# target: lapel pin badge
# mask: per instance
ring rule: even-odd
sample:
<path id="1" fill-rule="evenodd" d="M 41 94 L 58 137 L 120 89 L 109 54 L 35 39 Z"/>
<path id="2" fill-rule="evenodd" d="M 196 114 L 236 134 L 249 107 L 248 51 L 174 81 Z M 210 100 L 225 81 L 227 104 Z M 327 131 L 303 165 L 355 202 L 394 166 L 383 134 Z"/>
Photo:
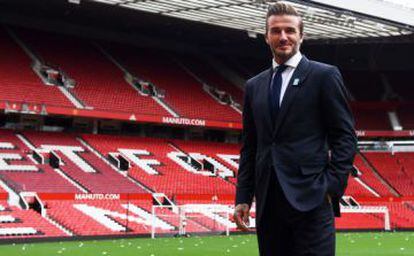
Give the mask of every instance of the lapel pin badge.
<path id="1" fill-rule="evenodd" d="M 295 78 L 292 85 L 295 86 L 299 86 L 300 79 L 299 78 Z"/>

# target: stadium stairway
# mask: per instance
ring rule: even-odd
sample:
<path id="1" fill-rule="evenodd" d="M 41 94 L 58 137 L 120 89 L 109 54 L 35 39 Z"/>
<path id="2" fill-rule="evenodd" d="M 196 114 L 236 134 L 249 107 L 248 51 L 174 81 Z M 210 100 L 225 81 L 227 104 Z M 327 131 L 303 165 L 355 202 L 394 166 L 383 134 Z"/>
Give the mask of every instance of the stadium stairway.
<path id="1" fill-rule="evenodd" d="M 152 218 L 152 201 L 132 200 L 133 201 L 122 200 L 102 200 L 98 201 L 92 200 L 58 200 L 49 200 L 46 202 L 48 209 L 48 213 L 55 219 L 71 230 L 74 234 L 87 236 L 94 235 L 108 235 L 137 234 L 148 234 L 151 232 Z M 177 214 L 166 208 L 158 210 L 156 221 L 157 233 L 174 232 L 178 232 L 179 222 L 179 218 Z M 209 230 L 196 222 L 188 220 L 187 230 L 191 232 L 208 232 Z"/>
<path id="2" fill-rule="evenodd" d="M 402 196 L 398 192 L 389 182 L 386 178 L 382 176 L 380 172 L 376 168 L 367 157 L 365 152 L 359 152 L 355 158 L 355 163 L 358 168 L 362 173 L 361 179 L 365 180 L 367 184 L 373 188 L 377 192 L 382 196 L 393 196 L 398 197 Z"/>
<path id="3" fill-rule="evenodd" d="M 2 72 L 0 74 L 0 79 L 1 101 L 7 101 L 11 104 L 16 103 L 43 104 L 55 106 L 74 107 L 74 106 L 56 87 L 43 85 L 39 78 L 33 71 L 31 67 L 33 61 L 29 56 L 35 56 L 26 54 L 27 47 L 22 49 L 22 44 L 16 43 L 17 38 L 13 38 L 13 34 L 9 28 L 6 32 L 5 27 L 0 27 L 0 50 L 2 54 L 0 61 L 0 68 Z"/>
<path id="4" fill-rule="evenodd" d="M 144 115 L 170 116 L 171 115 L 150 97 L 142 96 L 125 81 L 123 72 L 116 66 L 108 60 L 106 56 L 90 42 L 84 39 L 68 36 L 61 35 L 40 31 L 21 29 L 16 29 L 16 33 L 28 44 L 47 62 L 56 65 L 76 81 L 75 87 L 70 90 L 77 98 L 81 100 L 88 109 L 137 113 Z M 80 61 L 87 64 L 81 66 L 80 67 Z"/>
<path id="5" fill-rule="evenodd" d="M 41 65 L 47 64 L 38 56 L 37 56 L 35 52 L 22 40 L 18 37 L 16 33 L 10 28 L 8 28 L 8 31 L 15 41 L 24 51 L 32 60 L 32 69 L 34 73 L 36 73 L 39 78 L 43 83 L 45 85 L 50 87 L 51 85 L 48 84 L 44 79 L 40 73 L 33 67 L 38 63 Z M 81 109 L 85 108 L 85 107 L 84 103 L 77 98 L 67 87 L 63 86 L 52 86 L 58 89 L 73 105 L 74 106 Z"/>
<path id="6" fill-rule="evenodd" d="M 154 192 L 152 191 L 148 188 L 136 180 L 131 178 L 126 172 L 123 172 L 108 161 L 108 159 L 103 156 L 99 151 L 93 148 L 90 144 L 80 137 L 75 138 L 84 146 L 89 150 L 95 154 L 95 155 L 109 166 L 114 170 L 141 188 L 145 191 L 149 193 L 150 193 Z"/>
<path id="7" fill-rule="evenodd" d="M 139 49 L 131 47 L 111 45 L 113 46 L 107 50 L 133 74 L 147 81 L 151 82 L 161 89 L 165 90 L 165 94 L 164 101 L 175 110 L 180 117 L 198 119 L 234 122 L 241 122 L 241 115 L 227 105 L 220 104 L 206 93 L 202 88 L 202 84 L 189 74 L 179 65 L 175 62 L 168 52 L 164 52 L 148 49 Z"/>
<path id="8" fill-rule="evenodd" d="M 0 201 L 0 221 L 0 239 L 20 238 L 45 237 L 64 237 L 68 235 L 44 218 L 38 213 L 33 210 L 23 210 L 17 207 L 13 206 L 9 206 L 6 201 Z"/>
<path id="9" fill-rule="evenodd" d="M 179 158 L 180 153 L 166 141 L 162 139 L 121 136 L 116 137 L 108 135 L 82 135 L 82 138 L 103 155 L 107 155 L 111 152 L 122 152 L 124 148 L 129 150 L 126 154 L 130 161 L 131 165 L 128 175 L 137 180 L 153 191 L 165 193 L 170 197 L 174 194 L 234 194 L 234 186 L 221 178 L 206 176 L 199 174 L 191 173 L 190 169 L 195 172 L 187 164 L 184 168 L 181 164 L 185 164 Z"/>
<path id="10" fill-rule="evenodd" d="M 207 84 L 215 87 L 230 94 L 235 102 L 241 105 L 243 102 L 243 91 L 235 85 L 231 83 L 231 82 L 227 80 L 220 74 L 211 67 L 207 60 L 197 59 L 193 57 L 187 56 L 178 56 L 177 61 L 186 68 L 186 70 L 196 77 L 197 80 L 202 81 L 203 84 Z"/>
<path id="11" fill-rule="evenodd" d="M 4 146 L 5 142 L 11 147 L 5 148 L 0 148 L 0 153 L 3 157 L 9 154 L 13 154 L 15 156 L 14 160 L 9 161 L 8 165 L 2 167 L 0 171 L 5 182 L 16 192 L 25 191 L 48 192 L 81 192 L 78 189 L 60 175 L 47 164 L 37 164 L 32 157 L 32 148 L 26 145 L 27 141 L 22 141 L 22 136 L 19 134 L 16 135 L 13 131 L 7 130 L 0 130 L 1 142 Z"/>
<path id="12" fill-rule="evenodd" d="M 401 159 L 399 152 L 393 155 L 388 152 L 364 152 L 363 154 L 370 163 L 377 171 L 380 175 L 386 179 L 386 180 L 398 194 L 400 196 L 414 196 L 414 183 L 411 176 L 406 170 L 410 171 L 412 167 L 409 163 L 405 168 L 404 163 Z"/>
<path id="13" fill-rule="evenodd" d="M 209 74 L 212 76 L 208 80 L 209 76 L 203 76 L 199 74 L 201 73 L 196 72 L 195 68 L 200 64 L 193 66 L 193 63 L 189 64 L 184 62 L 180 59 L 172 57 L 173 61 L 177 63 L 185 72 L 199 82 L 202 86 L 203 91 L 216 101 L 217 104 L 228 106 L 240 115 L 242 114 L 242 108 L 240 103 L 236 101 L 235 96 L 231 95 L 232 91 L 234 95 L 237 95 L 235 91 L 236 89 L 232 90 L 234 86 L 229 86 L 227 81 L 222 78 L 222 79 L 215 77 L 212 81 L 213 74 Z M 218 91 L 228 94 L 231 98 L 231 102 L 222 102 L 216 94 Z M 214 75 L 219 76 L 218 73 Z M 223 89 L 224 86 L 227 89 Z M 201 67 L 198 69 L 202 69 Z"/>
<path id="14" fill-rule="evenodd" d="M 124 77 L 137 77 L 133 74 L 117 60 L 116 59 L 115 57 L 111 56 L 109 52 L 100 45 L 96 43 L 96 47 L 116 66 L 124 73 Z M 151 98 L 163 108 L 171 115 L 175 117 L 179 117 L 178 113 L 166 102 L 164 101 L 162 97 L 154 96 L 150 96 Z M 137 89 L 134 84 L 133 86 L 132 81 L 125 80 L 133 89 L 137 90 L 138 93 L 140 93 L 138 89 Z"/>
<path id="15" fill-rule="evenodd" d="M 127 179 L 118 172 L 113 169 L 110 165 L 103 161 L 91 151 L 86 148 L 77 140 L 75 135 L 71 134 L 28 132 L 28 131 L 23 133 L 28 140 L 36 147 L 45 149 L 52 150 L 61 158 L 63 163 L 60 167 L 61 171 L 85 188 L 90 192 L 95 193 L 145 193 L 147 192 L 134 183 Z"/>

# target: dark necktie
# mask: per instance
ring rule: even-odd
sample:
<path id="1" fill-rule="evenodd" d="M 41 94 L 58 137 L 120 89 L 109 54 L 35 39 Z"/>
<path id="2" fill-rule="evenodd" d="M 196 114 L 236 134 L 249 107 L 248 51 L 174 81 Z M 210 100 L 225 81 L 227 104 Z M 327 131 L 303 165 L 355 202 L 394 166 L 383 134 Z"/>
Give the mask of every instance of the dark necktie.
<path id="1" fill-rule="evenodd" d="M 270 99 L 271 103 L 271 112 L 273 120 L 274 121 L 276 120 L 279 110 L 279 106 L 281 89 L 283 80 L 282 75 L 283 71 L 289 66 L 283 65 L 279 65 L 281 66 L 278 66 L 275 74 L 272 81 L 271 88 L 271 95 Z"/>

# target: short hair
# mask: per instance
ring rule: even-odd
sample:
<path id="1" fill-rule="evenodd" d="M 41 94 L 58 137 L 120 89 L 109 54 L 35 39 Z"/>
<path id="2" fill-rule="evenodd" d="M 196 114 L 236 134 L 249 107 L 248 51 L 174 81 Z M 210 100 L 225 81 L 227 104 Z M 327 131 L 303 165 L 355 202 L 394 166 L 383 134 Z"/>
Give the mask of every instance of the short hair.
<path id="1" fill-rule="evenodd" d="M 303 21 L 301 16 L 298 12 L 293 6 L 286 3 L 277 2 L 277 3 L 270 5 L 269 4 L 268 10 L 266 16 L 266 34 L 268 31 L 268 21 L 269 17 L 276 15 L 276 16 L 287 15 L 299 17 L 299 30 L 300 34 L 303 34 L 304 26 Z"/>

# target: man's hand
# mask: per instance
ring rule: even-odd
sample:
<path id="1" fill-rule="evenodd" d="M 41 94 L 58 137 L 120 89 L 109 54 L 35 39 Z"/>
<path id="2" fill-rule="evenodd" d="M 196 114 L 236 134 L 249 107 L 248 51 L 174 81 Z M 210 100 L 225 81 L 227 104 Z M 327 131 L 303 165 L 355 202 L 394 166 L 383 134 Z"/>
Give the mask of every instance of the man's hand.
<path id="1" fill-rule="evenodd" d="M 250 208 L 248 204 L 239 204 L 237 205 L 236 205 L 234 213 L 234 219 L 237 226 L 241 231 L 248 231 L 249 223 L 249 214 Z"/>

